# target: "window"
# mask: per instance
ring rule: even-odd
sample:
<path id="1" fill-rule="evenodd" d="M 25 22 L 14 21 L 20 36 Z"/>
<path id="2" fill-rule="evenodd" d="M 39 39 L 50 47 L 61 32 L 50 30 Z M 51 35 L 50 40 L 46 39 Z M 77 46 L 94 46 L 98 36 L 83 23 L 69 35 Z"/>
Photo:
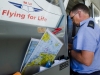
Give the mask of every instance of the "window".
<path id="1" fill-rule="evenodd" d="M 94 18 L 96 23 L 100 26 L 100 12 L 98 8 L 92 3 L 93 11 L 93 18 Z"/>

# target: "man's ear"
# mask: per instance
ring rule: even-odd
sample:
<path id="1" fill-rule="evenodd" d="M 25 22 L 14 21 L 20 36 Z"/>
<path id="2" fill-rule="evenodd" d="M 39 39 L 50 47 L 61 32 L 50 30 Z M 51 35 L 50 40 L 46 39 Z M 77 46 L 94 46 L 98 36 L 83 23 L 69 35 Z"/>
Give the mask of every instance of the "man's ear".
<path id="1" fill-rule="evenodd" d="M 78 10 L 79 17 L 83 16 L 82 15 L 82 11 Z"/>

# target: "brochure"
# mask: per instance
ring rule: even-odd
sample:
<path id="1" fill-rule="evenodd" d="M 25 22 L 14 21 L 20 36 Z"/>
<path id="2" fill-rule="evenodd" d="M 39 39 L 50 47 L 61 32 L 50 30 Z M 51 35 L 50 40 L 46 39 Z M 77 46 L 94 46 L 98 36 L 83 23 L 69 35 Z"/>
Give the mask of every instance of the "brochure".
<path id="1" fill-rule="evenodd" d="M 25 63 L 22 67 L 21 70 L 22 68 L 22 73 L 23 75 L 27 67 L 35 65 L 40 65 L 41 66 L 45 65 L 48 61 L 53 62 L 58 53 L 63 45 L 63 44 L 52 32 L 48 29 L 47 29 L 40 40 L 38 41 L 39 40 L 34 41 L 36 40 L 31 40 L 30 43 L 31 41 L 35 42 L 33 41 L 37 42 L 34 48 L 36 48 L 31 50 L 33 51 L 29 54 L 28 59 L 26 54 L 25 58 L 27 60 L 22 61 Z M 32 47 L 30 46 L 30 44 L 28 48 Z M 33 44 L 32 46 L 34 46 Z"/>
<path id="2" fill-rule="evenodd" d="M 23 61 L 21 66 L 20 70 L 21 72 L 23 68 L 26 64 L 26 63 L 32 54 L 39 41 L 39 39 L 31 38 L 29 45 L 27 50 Z"/>

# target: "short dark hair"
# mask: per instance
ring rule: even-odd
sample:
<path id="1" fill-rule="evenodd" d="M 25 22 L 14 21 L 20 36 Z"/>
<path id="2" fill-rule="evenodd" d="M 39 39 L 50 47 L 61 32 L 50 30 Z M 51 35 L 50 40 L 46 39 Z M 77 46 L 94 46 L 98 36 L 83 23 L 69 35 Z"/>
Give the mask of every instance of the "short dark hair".
<path id="1" fill-rule="evenodd" d="M 71 12 L 77 12 L 78 9 L 79 11 L 79 9 L 86 13 L 90 16 L 90 12 L 88 7 L 84 4 L 80 3 L 76 4 L 70 11 Z"/>

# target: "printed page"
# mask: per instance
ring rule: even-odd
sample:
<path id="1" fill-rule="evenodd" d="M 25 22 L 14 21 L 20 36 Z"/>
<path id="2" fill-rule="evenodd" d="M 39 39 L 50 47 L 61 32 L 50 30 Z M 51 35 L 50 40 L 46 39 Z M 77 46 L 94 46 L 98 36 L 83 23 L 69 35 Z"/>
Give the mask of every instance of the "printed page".
<path id="1" fill-rule="evenodd" d="M 51 33 L 48 29 L 46 31 L 39 42 L 31 56 L 28 61 L 24 68 L 22 73 L 24 73 L 24 72 L 28 65 L 29 68 L 29 66 L 38 65 L 45 65 L 48 61 L 53 62 L 56 56 L 60 50 L 63 45 L 63 44 L 53 33 L 52 35 L 52 31 Z"/>
<path id="2" fill-rule="evenodd" d="M 29 45 L 24 58 L 20 71 L 21 71 L 26 64 L 26 63 L 32 54 L 37 45 L 39 41 L 38 39 L 32 38 L 31 39 Z"/>

